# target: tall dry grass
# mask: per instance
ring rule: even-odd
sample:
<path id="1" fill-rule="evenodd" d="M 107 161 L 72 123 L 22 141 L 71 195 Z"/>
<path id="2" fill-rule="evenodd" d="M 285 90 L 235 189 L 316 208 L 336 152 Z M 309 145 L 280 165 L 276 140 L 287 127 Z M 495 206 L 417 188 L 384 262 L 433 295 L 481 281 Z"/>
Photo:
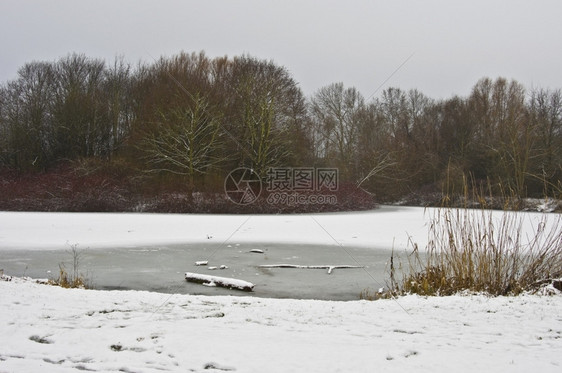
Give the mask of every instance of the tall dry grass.
<path id="1" fill-rule="evenodd" d="M 420 253 L 417 246 L 413 244 L 413 251 L 408 260 L 408 270 L 401 281 L 391 281 L 392 291 L 396 293 L 413 293 L 423 295 L 449 295 L 466 290 L 487 293 L 493 295 L 515 295 L 527 290 L 531 290 L 545 283 L 562 277 L 562 216 L 555 214 L 529 214 L 510 211 L 495 211 L 480 209 L 464 209 L 442 208 L 436 210 L 429 227 L 428 245 L 425 253 Z M 391 279 L 396 275 L 391 272 Z"/>

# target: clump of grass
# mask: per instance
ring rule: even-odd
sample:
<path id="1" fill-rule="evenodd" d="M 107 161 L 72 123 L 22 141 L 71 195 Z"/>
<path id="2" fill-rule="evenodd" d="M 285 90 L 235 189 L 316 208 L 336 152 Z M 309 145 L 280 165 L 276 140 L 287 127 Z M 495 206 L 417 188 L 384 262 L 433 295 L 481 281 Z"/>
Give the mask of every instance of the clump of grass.
<path id="1" fill-rule="evenodd" d="M 437 210 L 429 228 L 429 238 L 426 253 L 421 254 L 416 245 L 408 261 L 410 271 L 403 276 L 402 281 L 391 287 L 391 291 L 400 294 L 412 293 L 423 295 L 449 295 L 464 291 L 484 292 L 493 295 L 516 295 L 535 288 L 546 282 L 562 277 L 562 231 L 561 216 L 544 214 L 539 220 L 534 222 L 535 227 L 532 233 L 525 229 L 526 220 L 535 217 L 520 213 L 506 211 L 498 212 L 483 210 L 441 208 Z"/>
<path id="2" fill-rule="evenodd" d="M 53 279 L 49 280 L 49 285 L 59 286 L 65 288 L 79 288 L 84 289 L 88 288 L 86 285 L 87 282 L 82 275 L 75 276 L 68 273 L 63 265 L 59 263 L 59 276 L 57 279 Z"/>
<path id="3" fill-rule="evenodd" d="M 368 288 L 363 290 L 362 290 L 360 294 L 359 295 L 359 299 L 362 300 L 373 301 L 381 299 L 389 299 L 393 298 L 396 294 L 393 292 L 383 289 L 375 290 Z"/>
<path id="4" fill-rule="evenodd" d="M 80 262 L 81 258 L 81 254 L 78 250 L 76 245 L 72 245 L 70 253 L 72 256 L 72 268 L 71 272 L 67 271 L 64 264 L 62 263 L 59 264 L 59 275 L 57 279 L 49 279 L 48 284 L 55 286 L 59 286 L 65 288 L 73 288 L 88 289 L 92 287 L 89 280 L 87 280 L 83 274 L 79 272 Z"/>

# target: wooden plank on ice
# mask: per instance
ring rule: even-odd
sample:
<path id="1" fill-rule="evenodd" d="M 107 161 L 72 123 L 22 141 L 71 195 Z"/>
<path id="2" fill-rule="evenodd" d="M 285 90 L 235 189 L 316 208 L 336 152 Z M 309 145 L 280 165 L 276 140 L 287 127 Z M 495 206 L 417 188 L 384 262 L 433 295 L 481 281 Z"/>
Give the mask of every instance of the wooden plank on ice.
<path id="1" fill-rule="evenodd" d="M 186 272 L 185 277 L 186 281 L 190 282 L 197 283 L 209 286 L 216 286 L 223 287 L 231 289 L 240 290 L 249 292 L 253 291 L 255 285 L 249 282 L 242 280 L 230 278 L 207 275 L 195 273 Z"/>

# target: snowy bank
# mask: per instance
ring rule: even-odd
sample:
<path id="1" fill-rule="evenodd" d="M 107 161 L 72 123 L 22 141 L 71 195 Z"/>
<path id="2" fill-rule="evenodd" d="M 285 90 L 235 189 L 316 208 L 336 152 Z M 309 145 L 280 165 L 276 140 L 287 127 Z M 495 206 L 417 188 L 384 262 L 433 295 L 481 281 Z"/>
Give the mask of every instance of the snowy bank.
<path id="1" fill-rule="evenodd" d="M 2 313 L 0 324 L 0 372 L 75 372 L 81 370 L 112 372 L 207 372 L 229 370 L 239 372 L 422 372 L 520 372 L 537 371 L 543 373 L 560 371 L 562 364 L 562 296 L 541 297 L 528 295 L 517 297 L 458 296 L 438 298 L 405 297 L 394 300 L 340 302 L 176 295 L 131 291 L 69 290 L 14 279 L 10 282 L 0 281 L 0 309 Z"/>

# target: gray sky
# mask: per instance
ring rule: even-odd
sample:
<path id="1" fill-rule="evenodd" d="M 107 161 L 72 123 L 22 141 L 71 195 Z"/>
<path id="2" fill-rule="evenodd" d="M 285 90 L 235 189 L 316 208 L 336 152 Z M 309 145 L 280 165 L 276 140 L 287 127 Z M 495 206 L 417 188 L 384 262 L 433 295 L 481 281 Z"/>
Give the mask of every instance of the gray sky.
<path id="1" fill-rule="evenodd" d="M 105 0 L 89 1 L 1 0 L 0 5 L 0 83 L 15 78 L 19 67 L 34 60 L 53 61 L 73 51 L 111 61 L 116 55 L 123 55 L 128 62 L 149 61 L 162 55 L 205 50 L 210 57 L 247 53 L 258 58 L 270 59 L 289 70 L 307 96 L 323 86 L 340 81 L 347 87 L 355 86 L 368 98 L 410 55 L 415 54 L 383 87 L 416 88 L 433 98 L 448 98 L 456 94 L 466 97 L 474 84 L 483 77 L 516 79 L 528 88 L 562 88 L 562 0 L 507 1 L 487 0 L 330 1 L 292 0 L 275 1 L 209 0 L 191 1 Z"/>

